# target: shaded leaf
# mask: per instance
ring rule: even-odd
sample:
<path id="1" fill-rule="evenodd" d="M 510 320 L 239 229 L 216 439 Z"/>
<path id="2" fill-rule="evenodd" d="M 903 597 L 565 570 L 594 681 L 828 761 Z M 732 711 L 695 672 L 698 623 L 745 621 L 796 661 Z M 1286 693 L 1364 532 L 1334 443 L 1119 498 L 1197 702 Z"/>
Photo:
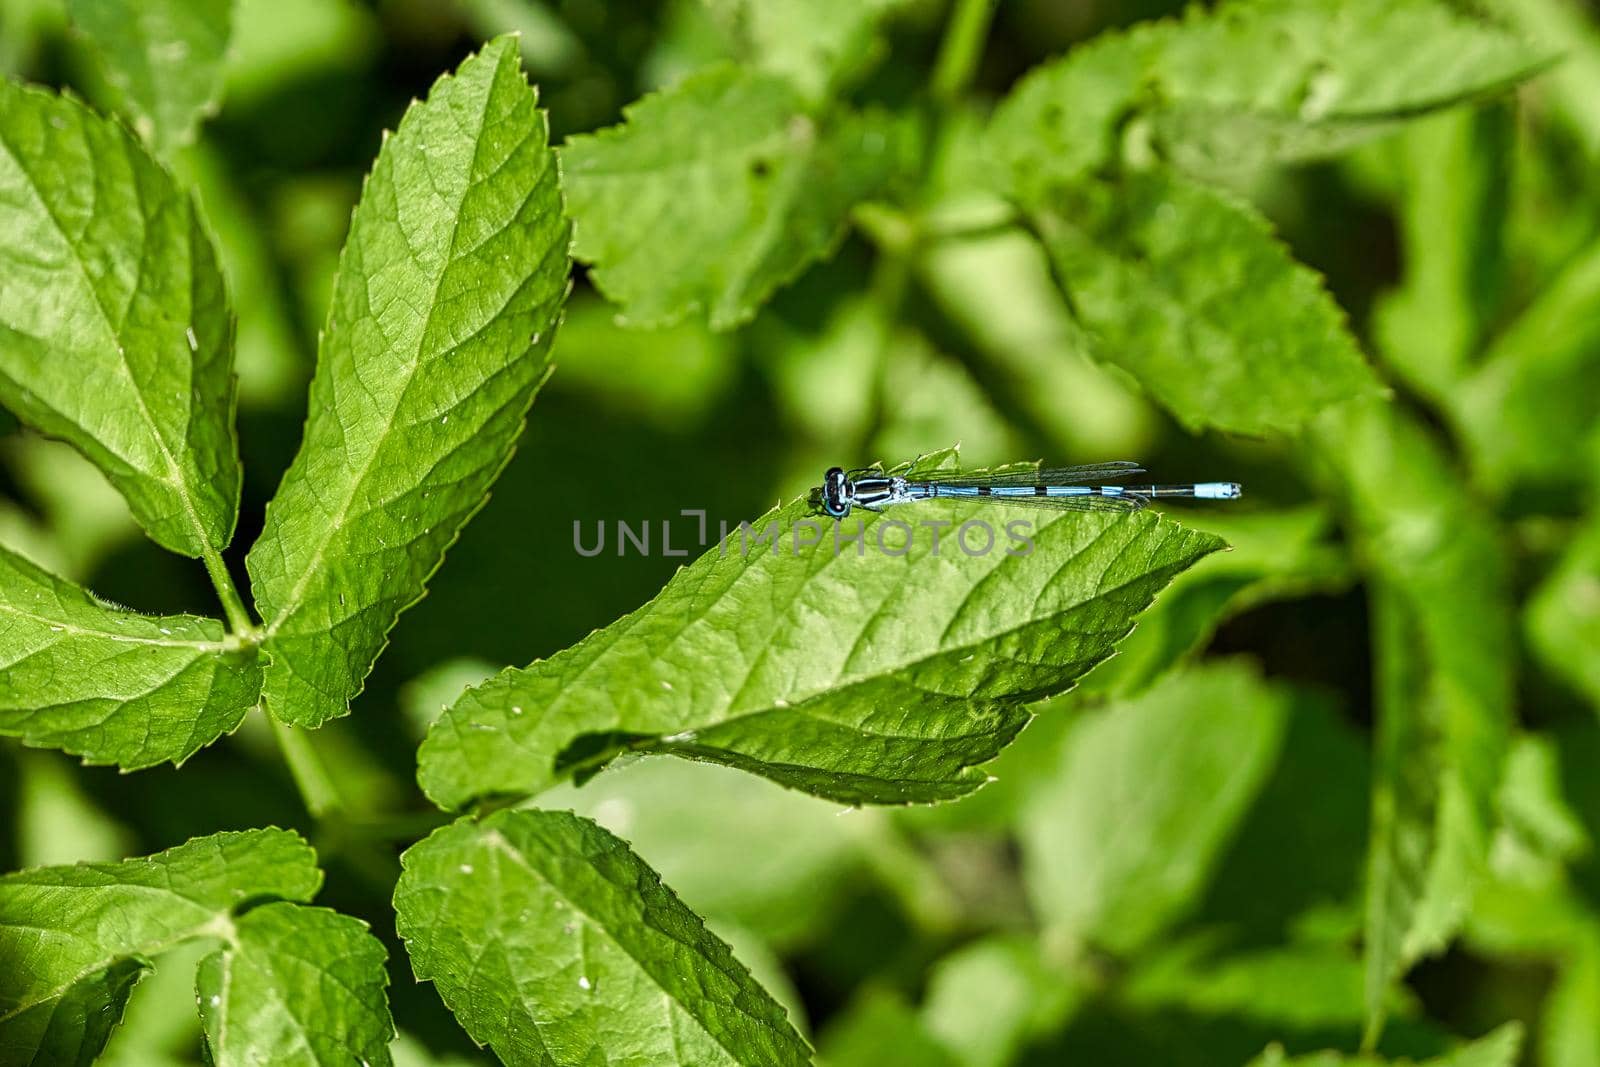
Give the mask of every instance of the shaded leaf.
<path id="1" fill-rule="evenodd" d="M 995 153 L 1010 170 L 1009 185 L 1025 194 L 1057 182 L 1082 178 L 1121 157 L 1123 131 L 1135 118 L 1146 117 L 1158 149 L 1178 166 L 1203 172 L 1236 170 L 1243 165 L 1327 155 L 1389 130 L 1408 118 L 1508 87 L 1532 75 L 1549 62 L 1552 54 L 1434 0 L 1340 0 L 1284 0 L 1192 8 L 1184 18 L 1139 24 L 1124 33 L 1105 34 L 1028 74 L 996 111 L 991 132 Z"/>
<path id="2" fill-rule="evenodd" d="M 782 78 L 724 64 L 694 75 L 671 89 L 648 96 L 625 110 L 625 124 L 571 139 L 561 152 L 564 189 L 574 226 L 574 254 L 594 266 L 593 280 L 633 325 L 662 325 L 702 308 L 715 329 L 728 329 L 749 319 L 774 290 L 830 251 L 841 237 L 847 213 L 854 204 L 875 194 L 900 166 L 905 130 L 882 116 L 841 114 L 818 118 L 810 115 L 797 90 Z"/>
<path id="3" fill-rule="evenodd" d="M 1536 589 L 1526 607 L 1524 623 L 1533 651 L 1547 668 L 1583 694 L 1600 715 L 1600 658 L 1594 651 L 1600 647 L 1600 508 L 1592 513 L 1568 545 L 1552 571 Z"/>
<path id="4" fill-rule="evenodd" d="M 552 388 L 593 398 L 612 410 L 671 429 L 701 424 L 717 412 L 735 384 L 738 353 L 728 336 L 711 332 L 703 322 L 688 320 L 667 328 L 651 330 L 626 329 L 617 323 L 615 308 L 592 293 L 568 302 L 552 357 L 561 369 Z"/>
<path id="5" fill-rule="evenodd" d="M 1295 944 L 1231 953 L 1209 953 L 1204 938 L 1196 938 L 1152 955 L 1129 977 L 1125 991 L 1130 1004 L 1200 1016 L 1230 1017 L 1260 1020 L 1278 1028 L 1307 1031 L 1341 1029 L 1355 1034 L 1365 1018 L 1363 963 L 1353 950 L 1339 945 Z"/>
<path id="6" fill-rule="evenodd" d="M 820 100 L 863 69 L 883 50 L 876 31 L 879 23 L 906 0 L 707 0 L 708 7 L 734 38 L 747 65 L 785 77 L 809 99 Z"/>
<path id="7" fill-rule="evenodd" d="M 265 527 L 247 560 L 265 629 L 267 707 L 282 721 L 310 727 L 347 712 L 400 613 L 424 594 L 426 582 L 507 461 L 537 387 L 547 373 L 546 351 L 567 286 L 566 231 L 544 117 L 519 68 L 514 41 L 502 37 L 438 82 L 426 103 L 414 105 L 380 153 L 352 221 L 311 393 L 311 409 L 302 446 L 267 511 Z"/>
<path id="8" fill-rule="evenodd" d="M 988 133 L 992 154 L 1007 168 L 995 177 L 999 185 L 1028 198 L 1062 182 L 1080 180 L 1108 168 L 1121 157 L 1122 127 L 1144 101 L 1151 63 L 1165 35 L 1171 32 L 1171 23 L 1143 23 L 1123 33 L 1102 33 L 1060 59 L 1033 68 L 994 111 Z"/>
<path id="9" fill-rule="evenodd" d="M 809 1050 L 775 1003 L 731 953 L 621 840 L 571 812 L 502 811 L 481 822 L 460 820 L 407 850 L 395 898 L 397 925 L 419 980 L 433 981 L 467 1032 L 507 1061 L 582 1065 L 600 1058 L 614 1064 L 742 1064 L 750 1067 L 810 1063 Z"/>
<path id="10" fill-rule="evenodd" d="M 121 110 L 129 114 L 139 135 L 163 154 L 192 141 L 199 118 L 215 110 L 220 90 L 222 69 L 231 32 L 233 0 L 69 0 L 69 12 L 75 24 L 93 43 Z"/>
<path id="11" fill-rule="evenodd" d="M 1600 34 L 1587 8 L 1561 0 L 1494 0 L 1483 9 L 1529 39 L 1561 57 L 1541 82 L 1541 94 L 1549 97 L 1554 112 L 1591 158 L 1600 153 Z"/>
<path id="12" fill-rule="evenodd" d="M 1419 1062 L 1416 1067 L 1515 1067 L 1522 1044 L 1522 1026 L 1513 1021 L 1504 1025 L 1489 1034 L 1450 1053 Z M 1286 1056 L 1279 1047 L 1268 1050 L 1251 1062 L 1250 1067 L 1403 1067 L 1414 1062 L 1409 1060 L 1391 1060 L 1369 1055 L 1346 1055 L 1331 1051 L 1299 1056 Z"/>
<path id="13" fill-rule="evenodd" d="M 122 126 L 95 115 L 75 100 L 0 80 L 0 276 L 0 399 L 33 427 L 72 443 L 106 473 L 151 537 L 176 553 L 213 556 L 228 543 L 236 520 L 241 479 L 234 430 L 233 330 L 216 256 L 190 199 Z"/>
<path id="14" fill-rule="evenodd" d="M 0 692 L 0 733 L 19 737 L 30 745 L 63 749 L 92 763 L 114 763 L 127 770 L 168 762 L 179 763 L 237 726 L 257 699 L 262 677 L 254 646 L 226 635 L 220 621 L 190 616 L 149 617 L 117 608 L 0 547 L 0 666 L 7 680 Z"/>
<path id="15" fill-rule="evenodd" d="M 1259 214 L 1239 200 L 1166 172 L 1129 174 L 1117 182 L 1089 181 L 1052 190 L 1033 205 L 1032 220 L 1074 314 L 1089 334 L 1095 356 L 1129 371 L 1151 395 L 1193 432 L 1209 427 L 1247 434 L 1297 430 L 1329 406 L 1381 391 L 1350 335 L 1342 315 L 1316 273 L 1294 261 Z"/>
<path id="16" fill-rule="evenodd" d="M 1246 945 L 1269 946 L 1305 937 L 1346 945 L 1354 941 L 1361 924 L 1361 896 L 1365 874 L 1372 775 L 1371 736 L 1338 706 L 1315 691 L 1298 690 L 1278 762 L 1218 863 L 1217 870 L 1194 917 L 1202 926 L 1226 929 Z"/>
<path id="17" fill-rule="evenodd" d="M 1157 415 L 1122 373 L 1094 362 L 1089 339 L 1075 321 L 1039 242 L 1023 230 L 1015 229 L 935 241 L 918 260 L 918 281 L 942 312 L 972 343 L 986 393 L 1022 427 L 1031 427 L 1054 455 L 1140 455 L 1150 444 Z"/>
<path id="18" fill-rule="evenodd" d="M 13 755 L 13 765 L 18 773 L 12 817 L 16 867 L 68 864 L 88 860 L 111 860 L 128 853 L 129 830 L 94 801 L 74 771 L 69 760 L 51 753 L 18 752 Z"/>
<path id="19" fill-rule="evenodd" d="M 1154 64 L 1167 105 L 1156 116 L 1157 133 L 1182 165 L 1205 169 L 1238 167 L 1242 158 L 1296 160 L 1337 152 L 1417 116 L 1510 88 L 1551 64 L 1556 54 L 1438 0 L 1279 0 L 1275 2 L 1227 4 L 1209 17 L 1196 8 L 1164 41 Z"/>
<path id="20" fill-rule="evenodd" d="M 1387 404 L 1358 404 L 1331 412 L 1316 426 L 1315 439 L 1325 461 L 1333 465 L 1349 511 L 1360 556 L 1371 575 L 1378 731 L 1367 901 L 1366 939 L 1370 1025 L 1379 1026 L 1384 993 L 1392 979 L 1422 956 L 1443 949 L 1464 915 L 1487 854 L 1511 720 L 1511 640 L 1505 567 L 1495 529 L 1459 483 L 1438 446 L 1421 427 Z"/>
<path id="21" fill-rule="evenodd" d="M 1044 956 L 1038 939 L 1029 935 L 993 936 L 975 941 L 942 958 L 931 970 L 921 1014 L 922 1026 L 948 1050 L 963 1067 L 1005 1067 L 1032 1038 L 1059 1027 L 1077 1006 L 1083 992 L 1072 983 L 1065 968 L 1054 968 Z"/>
<path id="22" fill-rule="evenodd" d="M 1288 693 L 1265 683 L 1242 662 L 1221 662 L 1170 676 L 1133 700 L 1088 713 L 1074 724 L 1059 752 L 1055 774 L 1038 783 L 1020 816 L 1024 882 L 1035 910 L 1048 926 L 1073 940 L 1087 940 L 1117 952 L 1132 951 L 1152 938 L 1194 901 L 1218 855 L 1273 767 L 1292 703 Z"/>
<path id="23" fill-rule="evenodd" d="M 887 990 L 871 989 L 860 996 L 833 1022 L 820 1041 L 820 1061 L 832 1067 L 961 1067 L 962 1060 L 929 1032 L 912 1009 L 899 995 Z"/>
<path id="24" fill-rule="evenodd" d="M 1063 690 L 1109 653 L 1158 591 L 1175 575 L 1223 543 L 1150 514 L 1028 512 L 933 500 L 880 515 L 859 510 L 835 529 L 799 501 L 777 509 L 682 571 L 645 607 L 548 660 L 504 673 L 463 695 L 433 727 L 419 754 L 419 780 L 433 801 L 449 808 L 492 794 L 538 793 L 575 772 L 593 770 L 624 748 L 728 763 L 799 789 L 851 803 L 925 802 L 962 795 L 985 781 L 977 767 L 1004 747 L 1029 717 L 1024 705 Z M 1016 530 L 1031 531 L 1031 553 L 1012 539 Z M 947 453 L 923 460 L 920 472 L 951 460 Z M 962 550 L 957 526 L 970 523 L 970 545 Z M 937 549 L 930 523 L 946 524 Z"/>
<path id="25" fill-rule="evenodd" d="M 1084 679 L 1083 686 L 1086 691 L 1125 695 L 1139 690 L 1187 656 L 1199 651 L 1224 621 L 1266 603 L 1340 589 L 1351 580 L 1350 567 L 1342 552 L 1328 541 L 1330 518 L 1322 509 L 1309 507 L 1275 512 L 1208 513 L 1203 521 L 1229 544 L 1230 551 L 1207 557 L 1175 579 L 1113 656 Z"/>
<path id="26" fill-rule="evenodd" d="M 85 976 L 52 1000 L 42 1002 L 0 1021 L 0 1063 L 70 1065 L 86 1067 L 96 1061 L 122 1017 L 131 990 L 149 969 L 146 961 L 131 958 L 116 961 L 102 971 Z"/>
<path id="27" fill-rule="evenodd" d="M 1540 291 L 1531 304 L 1493 340 L 1475 374 L 1453 395 L 1452 416 L 1466 443 L 1477 475 L 1492 488 L 1504 489 L 1517 480 L 1543 485 L 1568 486 L 1584 481 L 1586 464 L 1579 458 L 1600 447 L 1593 397 L 1600 393 L 1600 249 L 1590 248 L 1578 254 Z"/>
<path id="28" fill-rule="evenodd" d="M 1514 116 L 1510 106 L 1487 106 L 1442 114 L 1412 124 L 1392 143 L 1401 190 L 1399 212 L 1403 241 L 1404 275 L 1400 287 L 1382 298 L 1375 311 L 1374 329 L 1379 354 L 1407 383 L 1437 401 L 1447 398 L 1474 362 L 1488 327 L 1496 320 L 1506 281 L 1505 221 L 1513 157 Z"/>

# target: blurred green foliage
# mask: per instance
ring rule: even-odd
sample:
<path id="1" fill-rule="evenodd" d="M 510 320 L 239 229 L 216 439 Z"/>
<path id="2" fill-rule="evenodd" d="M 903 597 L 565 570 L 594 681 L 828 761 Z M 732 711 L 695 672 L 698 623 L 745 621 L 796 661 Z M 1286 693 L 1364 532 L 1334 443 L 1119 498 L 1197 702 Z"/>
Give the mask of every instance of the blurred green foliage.
<path id="1" fill-rule="evenodd" d="M 1236 477 L 1248 487 L 1239 509 L 1178 516 L 1232 544 L 1174 580 L 1113 658 L 1044 706 L 970 797 L 930 808 L 851 810 L 728 768 L 643 757 L 539 797 L 541 808 L 573 808 L 616 833 L 724 938 L 830 1064 L 1367 1064 L 1600 1066 L 1600 274 L 1600 19 L 1576 0 L 1317 4 L 1262 0 L 1291 14 L 1263 35 L 1242 17 L 1194 39 L 1140 18 L 1206 19 L 1165 0 L 1012 0 L 973 22 L 981 3 L 692 0 L 238 0 L 223 55 L 144 65 L 140 82 L 108 76 L 102 55 L 146 48 L 117 3 L 0 0 L 0 70 L 127 115 L 199 201 L 235 308 L 243 504 L 226 564 L 236 576 L 297 445 L 337 264 L 365 172 L 409 103 L 491 36 L 516 29 L 523 64 L 577 180 L 705 141 L 717 158 L 656 202 L 602 187 L 573 197 L 581 266 L 550 356 L 555 366 L 513 459 L 421 602 L 402 618 L 351 716 L 314 735 L 344 818 L 310 816 L 261 716 L 186 762 L 126 775 L 6 741 L 0 749 L 0 870 L 146 855 L 219 830 L 295 826 L 314 843 L 328 879 L 318 902 L 368 921 L 388 949 L 397 1064 L 484 1062 L 431 987 L 415 983 L 390 902 L 401 851 L 440 821 L 415 786 L 417 743 L 466 684 L 564 649 L 649 601 L 675 574 L 675 558 L 573 552 L 573 523 L 671 517 L 687 506 L 736 523 L 806 491 L 826 465 L 902 459 L 961 441 L 967 466 L 1035 457 L 1068 464 L 1135 454 L 1164 480 Z M 0 544 L 139 612 L 215 614 L 206 573 L 141 538 L 137 518 L 93 466 L 0 413 Z M 200 1063 L 202 1026 L 187 1002 L 197 953 L 182 947 L 136 988 L 106 1062 Z M 707 105 L 680 126 L 590 138 L 643 96 L 684 85 L 743 91 L 762 121 Z M 1383 41 L 1349 71 L 1323 62 L 1347 41 Z M 626 116 L 642 126 L 679 98 L 662 94 Z M 691 230 L 717 212 L 733 236 Z"/>

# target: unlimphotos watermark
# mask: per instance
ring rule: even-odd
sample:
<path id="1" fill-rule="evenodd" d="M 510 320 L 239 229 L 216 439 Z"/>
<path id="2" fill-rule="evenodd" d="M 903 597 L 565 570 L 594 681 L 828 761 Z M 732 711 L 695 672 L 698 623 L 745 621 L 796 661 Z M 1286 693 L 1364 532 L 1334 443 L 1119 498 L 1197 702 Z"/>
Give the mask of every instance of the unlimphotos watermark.
<path id="1" fill-rule="evenodd" d="M 921 531 L 927 531 L 929 553 L 935 557 L 952 550 L 977 559 L 998 551 L 1013 557 L 1029 556 L 1034 548 L 1032 523 L 1026 519 L 1012 519 L 999 528 L 981 519 L 962 522 L 929 518 L 914 524 L 896 518 L 875 516 L 870 525 L 862 516 L 852 520 L 799 519 L 787 525 L 771 519 L 758 527 L 745 520 L 733 525 L 721 519 L 714 544 L 719 557 L 735 553 L 743 557 L 758 549 L 794 555 L 820 549 L 838 556 L 853 552 L 863 558 L 869 550 L 885 556 L 902 557 L 909 555 Z M 705 509 L 683 509 L 678 520 L 639 521 L 573 520 L 573 548 L 580 557 L 593 558 L 601 555 L 687 557 L 693 548 L 711 548 L 709 522 Z M 694 520 L 694 534 L 680 529 L 682 519 Z"/>

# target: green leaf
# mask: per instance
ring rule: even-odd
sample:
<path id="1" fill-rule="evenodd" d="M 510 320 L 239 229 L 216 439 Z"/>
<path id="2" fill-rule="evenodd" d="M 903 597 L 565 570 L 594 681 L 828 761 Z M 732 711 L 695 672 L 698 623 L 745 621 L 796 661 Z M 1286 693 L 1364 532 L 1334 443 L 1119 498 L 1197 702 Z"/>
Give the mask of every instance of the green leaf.
<path id="1" fill-rule="evenodd" d="M 1365 1011 L 1362 961 L 1344 945 L 1293 944 L 1220 955 L 1208 952 L 1207 938 L 1201 935 L 1156 953 L 1128 977 L 1124 993 L 1129 1003 L 1148 1011 L 1178 1014 L 1183 1017 L 1242 1018 L 1264 1022 L 1277 1029 L 1305 1031 L 1349 1030 L 1361 1024 Z"/>
<path id="2" fill-rule="evenodd" d="M 1242 201 L 1164 171 L 1128 174 L 1116 182 L 1090 180 L 1052 190 L 1032 207 L 1031 218 L 1077 319 L 1089 333 L 1095 355 L 1132 373 L 1149 394 L 1193 431 L 1210 428 L 1250 434 L 1297 430 L 1329 406 L 1381 391 L 1349 333 L 1342 314 L 1314 272 L 1294 261 L 1260 215 Z"/>
<path id="3" fill-rule="evenodd" d="M 120 862 L 30 869 L 0 877 L 0 973 L 8 977 L 0 989 L 0 1060 L 27 1062 L 40 1050 L 80 1047 L 91 1058 L 109 1035 L 105 1014 L 119 1016 L 129 990 L 150 957 L 175 944 L 196 937 L 228 937 L 233 910 L 263 895 L 307 901 L 322 881 L 312 850 L 297 834 L 279 830 L 258 830 L 201 837 L 157 855 Z"/>
<path id="4" fill-rule="evenodd" d="M 836 246 L 851 206 L 876 194 L 900 168 L 905 149 L 906 128 L 881 116 L 840 113 L 818 118 L 809 113 L 799 92 L 784 78 L 726 65 L 708 69 L 626 108 L 623 125 L 569 140 L 562 152 L 562 172 L 577 257 L 595 266 L 591 278 L 635 326 L 663 325 L 703 308 L 715 329 L 728 329 L 749 319 L 772 292 Z"/>
<path id="5" fill-rule="evenodd" d="M 402 610 L 423 596 L 428 579 L 509 458 L 535 392 L 547 372 L 546 352 L 567 287 L 567 231 L 544 117 L 520 70 L 513 40 L 502 37 L 438 82 L 426 102 L 413 106 L 381 151 L 352 220 L 320 353 L 304 441 L 267 512 L 264 531 L 247 560 L 265 631 L 267 708 L 282 721 L 309 727 L 346 713 Z"/>
<path id="6" fill-rule="evenodd" d="M 1514 115 L 1509 106 L 1457 110 L 1414 123 L 1393 144 L 1402 192 L 1398 213 L 1402 227 L 1404 275 L 1401 287 L 1383 297 L 1375 309 L 1374 332 L 1382 359 L 1410 385 L 1436 401 L 1446 399 L 1468 371 L 1489 325 L 1496 319 L 1507 281 L 1504 227 L 1513 156 Z"/>
<path id="7" fill-rule="evenodd" d="M 994 404 L 1012 413 L 1011 421 L 1032 429 L 1052 455 L 1101 455 L 1137 454 L 1150 443 L 1158 415 L 1121 372 L 1105 367 L 1092 359 L 1090 341 L 1074 320 L 1040 243 L 1020 228 L 938 240 L 917 260 L 919 286 L 973 345 L 973 353 L 961 353 L 974 366 Z"/>
<path id="8" fill-rule="evenodd" d="M 831 1067 L 961 1067 L 961 1061 L 923 1026 L 915 1012 L 896 992 L 873 987 L 857 998 L 840 1017 L 835 1018 L 821 1040 L 819 1060 Z"/>
<path id="9" fill-rule="evenodd" d="M 1017 512 L 942 500 L 879 515 L 859 509 L 839 527 L 825 526 L 802 500 L 768 513 L 677 574 L 650 604 L 550 659 L 504 673 L 463 695 L 434 726 L 419 752 L 419 780 L 432 800 L 449 809 L 492 794 L 538 793 L 577 771 L 590 771 L 624 748 L 727 763 L 808 792 L 850 803 L 928 802 L 968 793 L 986 780 L 977 767 L 1002 749 L 1028 719 L 1026 704 L 1066 689 L 1114 648 L 1155 594 L 1174 576 L 1223 542 L 1148 513 Z M 1031 533 L 1031 553 L 1009 538 L 1008 521 Z M 954 453 L 926 458 L 914 471 L 932 471 Z M 970 522 L 968 550 L 953 538 Z M 995 540 L 981 555 L 984 523 Z M 932 524 L 945 524 L 937 547 Z M 860 533 L 859 547 L 843 540 Z"/>
<path id="10" fill-rule="evenodd" d="M 1548 106 L 1568 135 L 1577 140 L 1590 159 L 1600 153 L 1600 31 L 1587 8 L 1562 0 L 1496 0 L 1484 9 L 1492 16 L 1561 57 L 1542 83 L 1540 95 L 1550 100 Z"/>
<path id="11" fill-rule="evenodd" d="M 1563 487 L 1583 480 L 1585 463 L 1575 457 L 1600 453 L 1593 397 L 1600 392 L 1600 246 L 1579 252 L 1491 344 L 1477 372 L 1452 397 L 1451 415 L 1466 443 L 1477 475 L 1492 487 L 1503 490 L 1516 480 Z"/>
<path id="12" fill-rule="evenodd" d="M 1380 1025 L 1383 994 L 1394 977 L 1422 956 L 1442 949 L 1460 923 L 1480 877 L 1487 854 L 1511 720 L 1511 638 L 1506 570 L 1495 528 L 1459 484 L 1442 450 L 1421 427 L 1387 404 L 1350 405 L 1328 414 L 1314 429 L 1318 449 L 1335 469 L 1372 587 L 1378 732 L 1367 899 L 1366 940 L 1370 1028 Z"/>
<path id="13" fill-rule="evenodd" d="M 1083 680 L 1088 692 L 1127 695 L 1142 689 L 1183 658 L 1199 651 L 1225 620 L 1266 603 L 1341 589 L 1351 580 L 1350 567 L 1342 552 L 1328 541 L 1329 516 L 1319 507 L 1280 511 L 1207 514 L 1206 525 L 1230 544 L 1230 551 L 1208 556 L 1176 578 L 1113 656 Z"/>
<path id="14" fill-rule="evenodd" d="M 1203 172 L 1236 170 L 1244 165 L 1327 155 L 1389 130 L 1407 118 L 1508 87 L 1546 66 L 1551 53 L 1527 45 L 1496 27 L 1463 16 L 1437 0 L 1341 0 L 1281 0 L 1192 8 L 1185 18 L 1137 25 L 1123 34 L 1106 34 L 1029 74 L 997 109 L 991 131 L 994 153 L 1008 170 L 1010 187 L 1025 194 L 1064 180 L 1077 180 L 1118 160 L 1124 151 L 1123 132 L 1142 116 L 1162 155 L 1181 167 Z"/>
<path id="15" fill-rule="evenodd" d="M 258 697 L 262 677 L 254 647 L 227 636 L 219 621 L 191 616 L 151 617 L 119 609 L 0 547 L 0 665 L 7 683 L 0 691 L 0 734 L 19 736 L 29 745 L 62 749 L 93 763 L 113 763 L 128 771 L 168 761 L 179 763 L 237 726 Z"/>
<path id="16" fill-rule="evenodd" d="M 1134 700 L 1083 715 L 1067 735 L 1054 774 L 1039 783 L 1020 817 L 1024 881 L 1035 910 L 1047 925 L 1074 941 L 1087 940 L 1118 953 L 1133 951 L 1156 935 L 1196 898 L 1219 854 L 1275 763 L 1292 702 L 1289 693 L 1266 683 L 1241 662 L 1220 662 L 1168 677 Z"/>
<path id="17" fill-rule="evenodd" d="M 86 977 L 49 1003 L 38 1005 L 0 1024 L 0 1064 L 68 1064 L 85 1067 L 97 1061 L 113 1030 L 121 1021 L 131 991 L 148 970 L 141 960 L 127 959 L 115 962 L 101 972 Z"/>
<path id="18" fill-rule="evenodd" d="M 191 200 L 122 126 L 95 115 L 75 100 L 0 80 L 0 277 L 0 397 L 24 422 L 73 444 L 105 472 L 151 537 L 176 553 L 214 558 L 231 536 L 238 509 L 240 474 L 234 429 L 233 330 L 216 256 Z"/>
<path id="19" fill-rule="evenodd" d="M 838 805 L 782 788 L 767 780 L 725 767 L 674 760 L 642 760 L 621 764 L 581 787 L 563 785 L 540 798 L 546 808 L 569 808 L 623 837 L 696 913 L 715 923 L 733 923 L 779 948 L 824 930 L 840 904 L 862 880 L 869 858 L 889 847 L 883 842 L 889 830 L 877 812 L 863 811 L 840 820 Z M 779 837 L 786 843 L 780 850 L 765 846 Z"/>
<path id="20" fill-rule="evenodd" d="M 326 909 L 281 902 L 254 908 L 236 920 L 229 945 L 200 962 L 196 987 L 211 1061 L 221 1067 L 232 1064 L 317 1065 L 389 1065 L 388 1045 L 395 1032 L 387 1007 L 386 951 L 363 922 Z"/>
<path id="21" fill-rule="evenodd" d="M 1058 1029 L 1077 1006 L 1084 993 L 1059 969 L 1051 967 L 1038 940 L 1033 934 L 992 935 L 968 944 L 939 960 L 930 972 L 920 1019 L 926 1031 L 957 1055 L 962 1067 L 1003 1067 L 1014 1062 L 1031 1039 Z"/>
<path id="22" fill-rule="evenodd" d="M 17 774 L 11 822 L 13 828 L 15 864 L 20 867 L 66 864 L 86 860 L 108 860 L 127 854 L 130 832 L 90 796 L 68 760 L 51 753 L 16 752 L 12 758 Z"/>
<path id="23" fill-rule="evenodd" d="M 786 78 L 810 100 L 823 100 L 843 82 L 864 70 L 884 49 L 876 31 L 884 17 L 905 4 L 905 0 L 705 0 L 717 20 L 730 31 L 746 64 Z"/>
<path id="24" fill-rule="evenodd" d="M 1437 0 L 1277 0 L 1228 4 L 1209 16 L 1197 8 L 1164 40 L 1154 66 L 1167 105 L 1156 115 L 1157 134 L 1181 165 L 1204 169 L 1238 167 L 1241 152 L 1260 160 L 1296 160 L 1329 154 L 1394 128 L 1398 122 L 1510 88 L 1551 64 L 1555 54 Z"/>
<path id="25" fill-rule="evenodd" d="M 1600 659 L 1594 652 L 1600 645 L 1600 508 L 1595 508 L 1566 549 L 1554 569 L 1536 589 L 1527 606 L 1524 623 L 1532 649 L 1547 668 L 1586 696 L 1595 712 L 1600 715 Z"/>
<path id="26" fill-rule="evenodd" d="M 1520 1023 L 1510 1022 L 1474 1042 L 1464 1045 L 1450 1053 L 1419 1062 L 1416 1067 L 1515 1067 L 1522 1044 L 1522 1028 Z M 1252 1061 L 1250 1067 L 1403 1067 L 1413 1062 L 1408 1060 L 1390 1060 L 1368 1055 L 1348 1056 L 1332 1051 L 1291 1057 L 1285 1055 L 1280 1047 L 1274 1046 Z"/>
<path id="27" fill-rule="evenodd" d="M 201 1046 L 201 1026 L 198 1014 L 186 1009 L 195 1002 L 195 972 L 200 959 L 209 953 L 211 945 L 204 940 L 196 940 L 162 952 L 153 970 L 147 970 L 130 997 L 121 1019 L 97 1062 L 105 1067 L 177 1067 L 187 1054 Z"/>
<path id="28" fill-rule="evenodd" d="M 68 0 L 71 19 L 94 46 L 120 109 L 130 116 L 135 129 L 143 139 L 164 154 L 193 140 L 198 120 L 217 108 L 222 69 L 231 31 L 233 0 Z"/>
<path id="29" fill-rule="evenodd" d="M 1000 185 L 1026 197 L 1064 181 L 1078 180 L 1110 167 L 1121 155 L 1122 127 L 1145 99 L 1151 61 L 1172 24 L 1144 23 L 1124 33 L 1102 33 L 1061 59 L 1035 67 L 995 109 L 988 133 L 992 154 L 1005 169 L 995 177 Z"/>
<path id="30" fill-rule="evenodd" d="M 732 955 L 622 841 L 587 820 L 562 811 L 502 811 L 481 822 L 459 820 L 406 851 L 395 897 L 398 927 L 419 980 L 432 980 L 467 1032 L 509 1063 L 739 1064 L 764 1067 L 811 1063 L 808 1049 L 778 1006 Z"/>
<path id="31" fill-rule="evenodd" d="M 1595 1026 L 1593 1005 L 1600 1001 L 1600 933 L 1591 928 L 1575 947 L 1569 947 L 1565 964 L 1546 999 L 1539 1025 L 1539 1062 L 1556 1067 L 1579 1067 L 1600 1062 L 1600 1034 Z"/>
<path id="32" fill-rule="evenodd" d="M 1574 859 L 1590 849 L 1589 836 L 1577 815 L 1568 805 L 1563 794 L 1559 755 L 1554 736 L 1517 735 L 1508 753 L 1498 802 L 1502 820 L 1502 835 L 1538 857 L 1554 859 Z"/>

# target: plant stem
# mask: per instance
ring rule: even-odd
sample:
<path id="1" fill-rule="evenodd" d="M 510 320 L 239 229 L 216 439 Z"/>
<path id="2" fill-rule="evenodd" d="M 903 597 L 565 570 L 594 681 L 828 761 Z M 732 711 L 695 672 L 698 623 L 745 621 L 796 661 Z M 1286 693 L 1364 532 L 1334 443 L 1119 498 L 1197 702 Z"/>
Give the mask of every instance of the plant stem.
<path id="1" fill-rule="evenodd" d="M 219 553 L 208 547 L 202 551 L 202 558 L 220 601 L 231 630 L 238 637 L 254 640 L 257 634 L 257 630 L 229 573 Z"/>
<path id="2" fill-rule="evenodd" d="M 933 72 L 930 91 L 936 102 L 947 105 L 957 102 L 972 80 L 981 57 L 994 11 L 995 0 L 955 0 Z"/>
<path id="3" fill-rule="evenodd" d="M 276 739 L 305 806 L 314 817 L 320 819 L 343 806 L 337 789 L 323 762 L 308 738 L 306 732 L 280 722 L 269 715 Z"/>

